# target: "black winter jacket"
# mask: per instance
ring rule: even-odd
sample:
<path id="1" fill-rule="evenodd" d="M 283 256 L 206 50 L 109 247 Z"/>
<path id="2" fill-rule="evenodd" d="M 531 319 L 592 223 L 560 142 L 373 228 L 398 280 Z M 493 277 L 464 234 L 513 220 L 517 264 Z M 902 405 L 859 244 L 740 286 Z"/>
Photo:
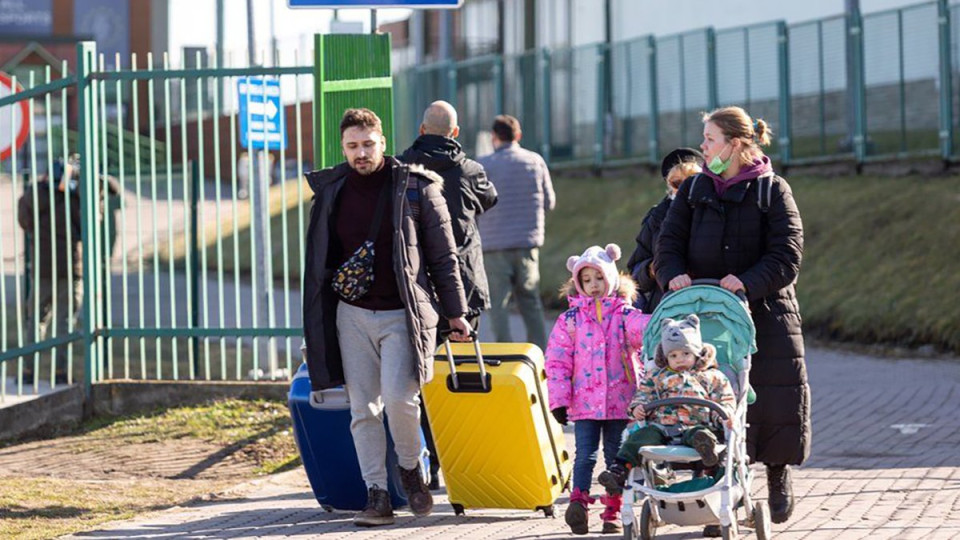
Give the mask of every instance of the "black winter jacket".
<path id="1" fill-rule="evenodd" d="M 481 239 L 477 228 L 476 217 L 493 207 L 497 201 L 497 193 L 493 184 L 489 181 L 483 168 L 480 164 L 466 157 L 457 141 L 451 138 L 435 135 L 421 135 L 398 159 L 405 163 L 421 164 L 426 168 L 439 174 L 444 179 L 443 192 L 451 218 L 451 225 L 458 252 L 461 275 L 470 316 L 475 316 L 490 307 L 489 288 L 483 262 Z"/>
<path id="2" fill-rule="evenodd" d="M 748 180 L 732 185 L 719 197 L 709 176 L 701 175 L 695 183 L 690 177 L 681 186 L 663 224 L 657 246 L 655 264 L 658 282 L 665 289 L 673 277 L 687 272 L 692 279 L 705 278 L 721 279 L 728 274 L 736 275 L 745 285 L 756 332 L 758 352 L 753 356 L 750 380 L 758 399 L 748 410 L 748 452 L 754 460 L 770 464 L 802 464 L 809 455 L 811 442 L 810 395 L 805 366 L 801 319 L 795 293 L 795 284 L 800 268 L 803 244 L 802 222 L 789 186 L 783 178 L 773 177 L 769 208 L 765 215 L 758 204 L 758 180 Z M 695 187 L 692 196 L 688 198 L 692 183 Z"/>
<path id="3" fill-rule="evenodd" d="M 663 292 L 655 278 L 651 276 L 650 271 L 653 267 L 655 246 L 660 233 L 662 223 L 666 216 L 672 200 L 668 195 L 660 203 L 650 209 L 642 221 L 641 229 L 636 238 L 637 246 L 626 264 L 637 285 L 638 299 L 635 305 L 645 313 L 651 313 L 660 302 Z"/>
<path id="4" fill-rule="evenodd" d="M 442 178 L 420 167 L 401 164 L 388 155 L 393 164 L 391 221 L 394 228 L 393 264 L 401 298 L 404 304 L 410 339 L 417 358 L 417 375 L 421 385 L 432 379 L 437 324 L 439 320 L 437 298 L 447 317 L 454 318 L 466 314 L 466 307 L 453 238 L 449 224 L 450 218 L 442 193 Z M 334 227 L 333 217 L 338 195 L 350 169 L 346 163 L 337 166 L 308 173 L 307 180 L 314 193 L 306 239 L 303 298 L 303 319 L 306 354 L 312 390 L 321 390 L 344 384 L 344 374 L 336 324 L 336 312 L 339 298 L 330 285 L 335 269 L 329 253 Z M 419 198 L 419 217 L 415 220 L 408 197 L 408 181 Z"/>

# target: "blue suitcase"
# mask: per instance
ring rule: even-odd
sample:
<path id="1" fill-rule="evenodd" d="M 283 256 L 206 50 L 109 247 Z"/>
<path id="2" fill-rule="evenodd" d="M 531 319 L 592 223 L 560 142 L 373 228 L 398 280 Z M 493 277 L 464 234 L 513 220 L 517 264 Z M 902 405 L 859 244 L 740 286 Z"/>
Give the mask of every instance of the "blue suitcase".
<path id="1" fill-rule="evenodd" d="M 363 510 L 367 501 L 367 490 L 361 474 L 350 429 L 351 417 L 345 389 L 341 387 L 323 391 L 323 403 L 311 404 L 310 399 L 311 388 L 306 363 L 299 368 L 292 381 L 288 401 L 293 421 L 294 435 L 308 479 L 318 502 L 325 510 Z M 397 468 L 397 461 L 393 441 L 387 430 L 387 454 L 388 488 L 394 509 L 408 505 L 403 493 Z M 429 474 L 429 454 L 426 449 L 425 440 L 421 430 L 422 468 L 425 474 Z"/>

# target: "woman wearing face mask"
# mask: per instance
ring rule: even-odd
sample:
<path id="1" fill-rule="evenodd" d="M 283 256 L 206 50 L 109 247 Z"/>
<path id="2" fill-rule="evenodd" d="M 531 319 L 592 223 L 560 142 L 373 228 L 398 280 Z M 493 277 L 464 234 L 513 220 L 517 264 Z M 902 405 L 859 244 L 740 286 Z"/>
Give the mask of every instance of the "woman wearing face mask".
<path id="1" fill-rule="evenodd" d="M 663 291 L 657 282 L 653 267 L 655 245 L 664 219 L 678 188 L 683 180 L 702 171 L 703 155 L 692 148 L 677 148 L 665 156 L 661 164 L 661 173 L 666 185 L 666 196 L 655 206 L 651 208 L 643 219 L 640 231 L 636 238 L 637 245 L 626 265 L 637 284 L 637 299 L 633 305 L 645 313 L 652 313 L 662 297 Z"/>
<path id="2" fill-rule="evenodd" d="M 656 280 L 673 291 L 690 285 L 692 279 L 705 278 L 719 279 L 722 287 L 731 291 L 745 290 L 756 329 L 757 354 L 753 356 L 749 380 L 758 398 L 748 409 L 747 441 L 750 458 L 766 464 L 772 521 L 780 524 L 789 518 L 794 508 L 789 466 L 802 464 L 808 456 L 811 442 L 810 419 L 810 395 L 805 368 L 801 321 L 794 287 L 800 268 L 803 239 L 801 219 L 788 183 L 773 172 L 770 160 L 759 147 L 769 144 L 771 132 L 764 120 L 754 120 L 740 107 L 725 107 L 704 115 L 702 151 L 708 170 L 682 183 L 663 223 L 655 257 Z"/>

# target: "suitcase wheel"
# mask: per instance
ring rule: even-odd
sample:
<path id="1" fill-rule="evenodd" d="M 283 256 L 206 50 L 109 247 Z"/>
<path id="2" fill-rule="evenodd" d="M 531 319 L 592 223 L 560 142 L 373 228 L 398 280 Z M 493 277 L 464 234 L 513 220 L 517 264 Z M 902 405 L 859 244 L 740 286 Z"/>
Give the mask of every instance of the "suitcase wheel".
<path id="1" fill-rule="evenodd" d="M 542 511 L 545 517 L 551 518 L 555 517 L 556 505 L 550 505 L 548 506 L 541 506 L 536 508 L 537 511 Z"/>
<path id="2" fill-rule="evenodd" d="M 321 508 L 327 512 L 332 512 L 334 511 L 333 507 L 329 505 L 324 504 L 320 506 L 323 507 Z"/>
<path id="3" fill-rule="evenodd" d="M 463 505 L 455 503 L 451 503 L 454 510 L 456 516 L 460 516 L 465 514 L 465 510 Z"/>

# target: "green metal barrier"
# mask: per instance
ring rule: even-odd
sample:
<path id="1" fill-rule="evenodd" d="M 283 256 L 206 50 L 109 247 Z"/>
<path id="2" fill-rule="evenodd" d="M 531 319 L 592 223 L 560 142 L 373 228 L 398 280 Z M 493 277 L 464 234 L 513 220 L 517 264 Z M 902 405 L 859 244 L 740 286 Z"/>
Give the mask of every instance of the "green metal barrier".
<path id="1" fill-rule="evenodd" d="M 387 140 L 387 154 L 394 154 L 393 101 L 393 81 L 390 66 L 390 36 L 386 34 L 368 35 L 325 35 L 317 34 L 314 41 L 315 69 L 314 75 L 315 91 L 314 115 L 315 119 L 314 130 L 318 140 L 314 150 L 314 160 L 324 168 L 343 161 L 340 143 L 339 119 L 346 108 L 364 107 L 374 111 L 381 119 Z"/>
<path id="2" fill-rule="evenodd" d="M 110 71 L 92 41 L 78 44 L 76 73 L 38 84 L 31 77 L 24 89 L 0 100 L 0 116 L 25 103 L 32 118 L 44 117 L 45 132 L 32 122 L 26 149 L 0 164 L 0 175 L 8 175 L 0 224 L 0 400 L 43 393 L 62 384 L 82 381 L 89 395 L 90 385 L 108 378 L 229 380 L 290 377 L 299 356 L 302 270 L 309 192 L 303 179 L 305 170 L 341 161 L 339 119 L 346 107 L 368 106 L 381 116 L 392 152 L 393 91 L 389 36 L 319 36 L 315 66 L 259 67 L 220 66 L 216 58 L 206 67 L 198 56 L 191 69 L 172 68 L 170 58 L 132 57 L 126 69 L 118 55 Z M 283 120 L 290 146 L 263 154 L 238 146 L 239 80 L 245 77 L 275 78 L 280 81 Z M 75 164 L 68 205 L 59 204 L 58 190 L 43 188 L 58 161 Z M 259 197 L 252 188 L 258 178 L 271 182 L 263 200 L 266 218 L 258 214 L 244 192 Z M 64 279 L 41 279 L 41 267 L 56 266 L 65 249 Z M 303 143 L 305 121 L 315 126 L 314 161 Z M 254 258 L 261 241 L 267 255 L 267 271 L 258 279 Z M 73 275 L 73 245 L 81 244 L 83 277 Z M 283 344 L 278 359 L 264 357 L 260 344 Z M 44 334 L 45 295 L 66 300 L 51 304 L 52 313 Z M 303 119 L 312 88 L 317 91 L 315 117 Z M 82 303 L 70 293 L 73 282 L 82 285 Z M 57 222 L 66 227 L 65 241 L 55 234 Z M 40 205 L 60 209 L 46 217 Z M 29 213 L 18 211 L 20 197 Z"/>
<path id="3" fill-rule="evenodd" d="M 418 66 L 394 75 L 401 82 L 397 109 L 420 111 L 432 100 L 445 99 L 455 104 L 462 119 L 462 138 L 468 153 L 475 147 L 476 134 L 489 126 L 495 114 L 508 113 L 519 118 L 524 129 L 524 146 L 538 151 L 555 167 L 609 166 L 636 163 L 656 164 L 671 147 L 699 145 L 703 137 L 700 113 L 724 105 L 738 105 L 770 124 L 775 137 L 767 153 L 784 165 L 848 160 L 860 165 L 870 161 L 932 156 L 955 161 L 954 138 L 960 124 L 955 120 L 953 86 L 959 70 L 952 62 L 959 40 L 956 5 L 939 0 L 862 16 L 859 12 L 789 25 L 780 21 L 720 30 L 705 28 L 668 36 L 645 36 L 625 41 L 568 48 L 531 50 L 517 55 L 496 56 Z M 416 133 L 419 117 L 401 113 L 397 127 L 402 139 Z"/>

